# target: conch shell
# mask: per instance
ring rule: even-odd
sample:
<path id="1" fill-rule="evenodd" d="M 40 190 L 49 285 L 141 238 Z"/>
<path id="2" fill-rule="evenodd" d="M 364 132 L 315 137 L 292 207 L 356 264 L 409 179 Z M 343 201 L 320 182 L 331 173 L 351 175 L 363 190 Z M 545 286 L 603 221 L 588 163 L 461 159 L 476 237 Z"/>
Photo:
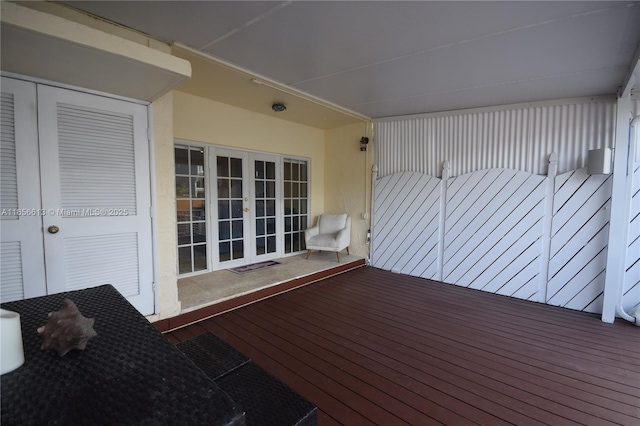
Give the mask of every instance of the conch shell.
<path id="1" fill-rule="evenodd" d="M 64 299 L 60 311 L 49 312 L 47 324 L 38 328 L 37 332 L 42 335 L 44 341 L 40 349 L 55 349 L 61 357 L 73 349 L 77 349 L 82 350 L 86 347 L 88 340 L 97 335 L 93 328 L 95 319 L 91 318 L 85 318 L 80 312 L 74 302 L 68 299 Z"/>

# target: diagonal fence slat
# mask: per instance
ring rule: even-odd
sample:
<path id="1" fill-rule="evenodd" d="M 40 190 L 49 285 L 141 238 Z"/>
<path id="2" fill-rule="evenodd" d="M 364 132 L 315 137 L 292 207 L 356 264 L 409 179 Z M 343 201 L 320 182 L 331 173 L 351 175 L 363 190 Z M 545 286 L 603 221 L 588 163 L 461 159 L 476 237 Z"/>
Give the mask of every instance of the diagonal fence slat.
<path id="1" fill-rule="evenodd" d="M 381 269 L 438 280 L 453 284 L 523 299 L 540 301 L 577 310 L 600 312 L 602 307 L 611 189 L 611 176 L 588 175 L 585 169 L 578 169 L 557 176 L 547 185 L 549 177 L 508 169 L 487 169 L 444 180 L 415 172 L 405 172 L 387 176 L 374 183 L 374 239 L 372 265 Z M 632 224 L 640 224 L 640 213 L 636 212 L 640 191 L 635 187 L 633 194 L 625 291 L 633 295 L 629 300 L 636 300 L 635 292 L 640 292 L 640 262 L 635 252 L 640 248 L 640 229 L 636 230 Z M 549 224 L 550 234 L 545 238 L 545 204 L 553 213 Z M 540 281 L 545 283 L 546 295 L 540 292 Z"/>
<path id="2" fill-rule="evenodd" d="M 552 221 L 552 233 L 547 290 L 547 303 L 572 309 L 593 312 L 601 312 L 604 287 L 604 273 L 606 266 L 606 251 L 608 240 L 611 191 L 611 175 L 588 175 L 585 168 L 566 173 L 571 175 L 568 180 L 564 175 L 557 176 L 564 184 L 554 192 L 554 213 Z"/>
<path id="3" fill-rule="evenodd" d="M 374 265 L 382 269 L 396 271 L 408 274 L 414 274 L 416 256 L 406 257 L 408 253 L 418 254 L 418 263 L 432 264 L 437 255 L 432 249 L 437 243 L 437 234 L 432 231 L 439 220 L 439 212 L 434 210 L 434 205 L 439 207 L 441 179 L 418 173 L 406 172 L 385 177 L 377 181 L 374 189 L 375 209 L 375 243 L 373 250 Z"/>

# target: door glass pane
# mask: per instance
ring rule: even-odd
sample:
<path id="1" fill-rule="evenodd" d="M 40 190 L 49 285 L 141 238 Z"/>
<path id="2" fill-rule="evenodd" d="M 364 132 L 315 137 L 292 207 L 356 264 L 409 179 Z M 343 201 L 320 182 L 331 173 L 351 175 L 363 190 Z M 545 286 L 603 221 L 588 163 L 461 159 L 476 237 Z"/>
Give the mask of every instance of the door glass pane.
<path id="1" fill-rule="evenodd" d="M 193 243 L 202 243 L 206 242 L 207 238 L 206 237 L 206 223 L 204 222 L 200 222 L 198 223 L 194 223 L 192 226 L 193 231 L 192 234 L 193 239 Z"/>
<path id="2" fill-rule="evenodd" d="M 243 216 L 243 201 L 241 200 L 232 200 L 231 203 L 231 208 L 232 218 L 242 218 Z"/>
<path id="3" fill-rule="evenodd" d="M 176 171 L 175 169 L 176 174 L 188 174 L 189 167 L 188 162 L 188 148 L 176 147 L 174 151 L 175 153 L 175 165 Z"/>
<path id="4" fill-rule="evenodd" d="M 239 259 L 244 258 L 244 242 L 241 240 L 237 241 L 233 241 L 232 243 L 233 247 L 233 259 Z"/>
<path id="5" fill-rule="evenodd" d="M 268 218 L 266 221 L 267 227 L 266 232 L 267 230 L 267 234 L 275 234 L 275 228 L 276 230 L 275 222 L 276 224 L 275 218 Z"/>
<path id="6" fill-rule="evenodd" d="M 218 170 L 218 194 L 217 192 L 218 212 L 219 262 L 231 261 L 244 258 L 244 212 L 242 158 L 218 156 L 217 161 L 218 167 L 223 167 L 225 170 Z"/>
<path id="7" fill-rule="evenodd" d="M 219 221 L 218 225 L 219 233 L 218 237 L 220 241 L 227 240 L 229 240 L 231 235 L 230 230 L 230 222 L 228 221 Z"/>
<path id="8" fill-rule="evenodd" d="M 230 216 L 230 202 L 227 200 L 219 200 L 218 203 L 218 218 L 221 219 L 228 219 Z"/>
<path id="9" fill-rule="evenodd" d="M 183 247 L 178 249 L 179 274 L 189 273 L 193 271 L 192 267 L 191 258 L 191 246 Z"/>
<path id="10" fill-rule="evenodd" d="M 265 177 L 264 164 L 266 164 L 262 161 L 256 161 L 255 164 L 255 177 L 258 179 L 264 179 Z"/>
<path id="11" fill-rule="evenodd" d="M 204 176 L 204 150 L 203 149 L 199 150 L 191 150 L 191 176 Z"/>
<path id="12" fill-rule="evenodd" d="M 190 228 L 189 224 L 178 224 L 178 245 L 187 245 L 191 243 L 191 237 Z"/>
<path id="13" fill-rule="evenodd" d="M 206 245 L 202 244 L 203 245 L 198 245 L 194 246 L 193 251 L 194 271 L 206 270 L 207 268 Z"/>
<path id="14" fill-rule="evenodd" d="M 242 178 L 242 159 L 238 158 L 231 158 L 231 177 Z"/>
<path id="15" fill-rule="evenodd" d="M 266 203 L 266 215 L 269 216 L 275 216 L 276 213 L 275 208 L 275 200 L 267 200 Z"/>
<path id="16" fill-rule="evenodd" d="M 194 200 L 190 202 L 192 207 L 191 209 L 194 222 L 195 221 L 204 221 L 206 220 L 205 211 L 205 206 L 206 202 L 203 200 Z"/>
<path id="17" fill-rule="evenodd" d="M 256 235 L 255 242 L 256 254 L 259 255 L 275 252 L 276 214 L 276 181 L 275 162 L 259 160 L 254 161 L 255 173 L 254 183 L 255 189 L 255 199 Z M 273 248 L 269 247 L 270 241 L 273 243 Z M 267 238 L 263 238 L 266 234 Z"/>
<path id="18" fill-rule="evenodd" d="M 266 198 L 275 198 L 275 181 L 267 181 L 266 183 L 265 190 L 265 194 Z"/>
<path id="19" fill-rule="evenodd" d="M 180 176 L 176 176 L 176 197 L 179 198 L 189 198 L 190 194 L 189 187 L 189 178 L 187 177 Z"/>
<path id="20" fill-rule="evenodd" d="M 187 222 L 191 219 L 190 208 L 190 202 L 187 198 L 187 200 L 178 199 L 176 200 L 177 220 L 179 222 Z"/>
<path id="21" fill-rule="evenodd" d="M 301 162 L 300 165 L 300 181 L 303 182 L 307 182 L 308 180 L 307 167 L 307 163 L 305 162 Z"/>
<path id="22" fill-rule="evenodd" d="M 217 182 L 218 182 L 217 187 L 218 185 L 218 198 L 228 198 L 230 193 L 230 181 L 227 179 L 218 179 Z"/>
<path id="23" fill-rule="evenodd" d="M 256 219 L 256 235 L 260 236 L 265 235 L 265 220 L 263 219 Z"/>
<path id="24" fill-rule="evenodd" d="M 276 237 L 274 236 L 270 236 L 268 237 L 267 238 L 267 253 L 274 253 L 276 250 Z"/>
<path id="25" fill-rule="evenodd" d="M 260 180 L 255 182 L 255 195 L 256 199 L 263 198 L 264 198 L 265 195 L 264 184 L 265 186 L 264 181 Z"/>
<path id="26" fill-rule="evenodd" d="M 233 198 L 242 198 L 242 180 L 235 179 L 231 179 L 231 193 L 230 197 Z"/>
<path id="27" fill-rule="evenodd" d="M 231 260 L 231 257 L 230 242 L 226 241 L 228 242 L 220 242 L 219 245 L 219 261 L 221 262 Z"/>
<path id="28" fill-rule="evenodd" d="M 266 179 L 272 180 L 276 179 L 275 162 L 267 162 L 266 165 Z"/>
<path id="29" fill-rule="evenodd" d="M 230 176 L 229 171 L 229 159 L 228 157 L 224 157 L 218 156 L 217 159 L 217 176 L 220 177 L 228 177 Z"/>
<path id="30" fill-rule="evenodd" d="M 179 145 L 175 147 L 176 216 L 177 220 L 178 266 L 179 274 L 185 274 L 200 270 L 208 270 L 206 255 L 207 247 L 207 229 L 205 208 L 206 204 L 206 194 L 205 161 L 204 148 L 200 147 Z"/>
<path id="31" fill-rule="evenodd" d="M 191 178 L 192 184 L 192 188 L 191 190 L 192 198 L 205 198 L 205 193 L 204 184 L 205 186 L 204 178 L 198 178 L 200 177 L 196 178 Z"/>
<path id="32" fill-rule="evenodd" d="M 235 220 L 233 221 L 232 222 L 232 238 L 236 239 L 241 238 L 243 238 L 244 233 L 243 232 L 243 220 Z"/>
<path id="33" fill-rule="evenodd" d="M 305 249 L 304 242 L 304 231 L 307 227 L 308 221 L 308 192 L 309 190 L 308 161 L 295 159 L 284 159 L 284 229 L 285 253 L 294 253 Z"/>

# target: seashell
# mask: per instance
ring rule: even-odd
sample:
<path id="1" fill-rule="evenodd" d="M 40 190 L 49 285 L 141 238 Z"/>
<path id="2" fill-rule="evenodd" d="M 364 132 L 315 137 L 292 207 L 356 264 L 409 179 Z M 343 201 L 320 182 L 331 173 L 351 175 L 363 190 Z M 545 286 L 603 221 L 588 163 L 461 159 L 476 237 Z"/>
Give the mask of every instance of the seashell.
<path id="1" fill-rule="evenodd" d="M 40 349 L 55 349 L 61 357 L 73 349 L 77 349 L 82 350 L 86 347 L 88 340 L 97 335 L 93 328 L 95 319 L 91 318 L 85 318 L 80 312 L 74 302 L 68 299 L 64 299 L 60 311 L 49 312 L 47 324 L 38 328 L 37 332 L 42 335 L 44 341 Z"/>

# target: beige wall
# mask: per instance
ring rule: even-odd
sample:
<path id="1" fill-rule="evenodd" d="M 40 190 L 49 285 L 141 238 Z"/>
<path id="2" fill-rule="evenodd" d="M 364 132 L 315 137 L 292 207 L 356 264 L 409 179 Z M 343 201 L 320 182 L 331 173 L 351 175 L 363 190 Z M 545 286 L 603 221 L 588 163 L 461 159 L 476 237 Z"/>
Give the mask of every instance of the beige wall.
<path id="1" fill-rule="evenodd" d="M 352 227 L 350 253 L 364 257 L 368 256 L 369 247 L 366 243 L 366 238 L 370 223 L 370 219 L 364 219 L 363 215 L 370 212 L 371 190 L 371 173 L 372 143 L 370 142 L 365 152 L 360 151 L 360 139 L 364 136 L 370 137 L 371 123 L 359 123 L 326 130 L 325 137 L 325 212 L 330 213 L 347 213 L 352 219 Z"/>
<path id="2" fill-rule="evenodd" d="M 231 106 L 211 100 L 176 91 L 174 95 L 174 138 L 183 139 L 234 148 L 304 157 L 310 158 L 311 180 L 310 196 L 311 202 L 311 214 L 316 215 L 323 211 L 325 192 L 324 166 L 325 160 L 324 141 L 324 130 L 298 124 Z"/>
<path id="3" fill-rule="evenodd" d="M 152 104 L 153 112 L 154 150 L 155 184 L 156 188 L 154 196 L 156 219 L 157 268 L 158 296 L 159 305 L 156 309 L 157 315 L 148 318 L 152 320 L 167 318 L 180 314 L 181 305 L 178 301 L 176 245 L 177 247 L 176 232 L 175 199 L 173 119 L 173 93 L 168 93 Z"/>

